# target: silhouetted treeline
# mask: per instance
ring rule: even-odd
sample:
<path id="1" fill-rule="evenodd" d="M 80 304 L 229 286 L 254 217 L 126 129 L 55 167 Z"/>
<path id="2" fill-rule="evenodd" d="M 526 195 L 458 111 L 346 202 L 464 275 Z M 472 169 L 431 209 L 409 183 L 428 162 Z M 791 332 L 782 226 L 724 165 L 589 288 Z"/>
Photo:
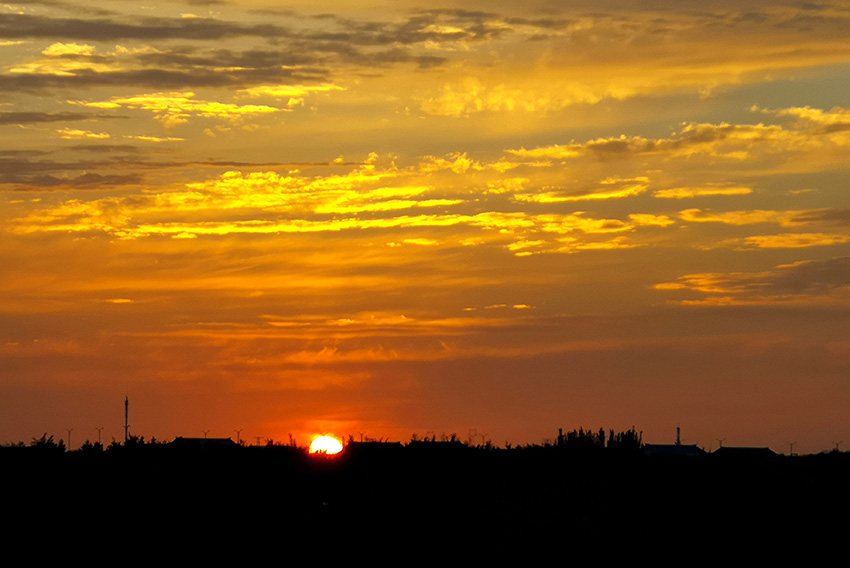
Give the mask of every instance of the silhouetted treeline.
<path id="1" fill-rule="evenodd" d="M 582 428 L 565 433 L 560 428 L 556 444 L 558 448 L 578 452 L 585 454 L 599 452 L 606 449 L 610 452 L 625 453 L 637 453 L 641 451 L 642 445 L 642 433 L 637 431 L 633 428 L 623 432 L 616 432 L 610 429 L 607 435 L 603 427 L 597 431 L 585 430 Z"/>

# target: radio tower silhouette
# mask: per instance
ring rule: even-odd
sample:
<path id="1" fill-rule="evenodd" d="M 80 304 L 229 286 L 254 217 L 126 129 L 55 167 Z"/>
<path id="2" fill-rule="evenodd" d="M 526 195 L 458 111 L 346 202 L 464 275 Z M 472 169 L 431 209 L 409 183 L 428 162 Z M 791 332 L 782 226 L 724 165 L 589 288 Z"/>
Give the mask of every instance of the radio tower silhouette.
<path id="1" fill-rule="evenodd" d="M 125 404 L 124 402 L 125 410 L 125 417 L 124 434 L 124 438 L 125 446 L 128 441 L 129 435 L 129 427 L 128 418 L 129 412 L 128 408 L 129 408 L 128 396 L 125 396 Z"/>

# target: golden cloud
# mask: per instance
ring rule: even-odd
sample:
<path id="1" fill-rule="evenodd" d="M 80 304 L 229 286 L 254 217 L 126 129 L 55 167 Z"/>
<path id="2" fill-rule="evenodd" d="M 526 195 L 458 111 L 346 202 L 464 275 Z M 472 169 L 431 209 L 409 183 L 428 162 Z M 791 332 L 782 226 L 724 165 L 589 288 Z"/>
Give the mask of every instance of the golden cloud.
<path id="1" fill-rule="evenodd" d="M 55 43 L 50 46 L 42 50 L 42 54 L 49 57 L 78 56 L 92 56 L 95 50 L 93 46 L 85 44 L 69 43 Z"/>
<path id="2" fill-rule="evenodd" d="M 741 246 L 745 248 L 806 248 L 820 246 L 831 246 L 850 242 L 850 235 L 842 234 L 814 233 L 785 233 L 774 235 L 759 235 L 747 237 L 739 241 Z"/>
<path id="3" fill-rule="evenodd" d="M 539 203 L 550 203 L 571 202 L 587 200 L 598 200 L 619 199 L 639 195 L 647 190 L 647 185 L 636 184 L 634 185 L 629 185 L 616 189 L 604 190 L 586 193 L 572 195 L 561 192 L 546 192 L 531 194 L 524 194 L 520 193 L 515 195 L 515 199 L 522 201 L 527 201 Z"/>
<path id="4" fill-rule="evenodd" d="M 421 108 L 425 113 L 439 116 L 462 117 L 481 112 L 518 112 L 531 113 L 556 111 L 575 104 L 597 103 L 604 97 L 592 89 L 576 83 L 561 84 L 559 89 L 539 89 L 529 85 L 510 87 L 503 84 L 492 86 L 486 86 L 477 77 L 468 77 L 454 83 L 445 84 L 440 92 L 420 101 Z"/>
<path id="5" fill-rule="evenodd" d="M 666 215 L 644 214 L 630 214 L 629 217 L 630 221 L 636 225 L 641 226 L 651 226 L 666 227 L 675 223 L 675 221 Z"/>
<path id="6" fill-rule="evenodd" d="M 102 132 L 98 133 L 76 129 L 65 128 L 57 131 L 60 136 L 65 139 L 78 139 L 82 138 L 97 139 L 107 139 L 112 136 L 108 133 Z"/>
<path id="7" fill-rule="evenodd" d="M 266 85 L 247 88 L 239 92 L 246 96 L 252 97 L 293 98 L 300 98 L 313 93 L 326 93 L 336 91 L 344 91 L 345 87 L 329 83 L 324 83 L 316 85 Z"/>
<path id="8" fill-rule="evenodd" d="M 786 227 L 798 226 L 805 223 L 800 221 L 807 212 L 802 210 L 790 211 L 750 210 L 719 212 L 714 212 L 710 210 L 688 209 L 679 212 L 679 218 L 686 222 L 707 223 L 719 223 L 731 225 L 749 225 L 767 223 L 774 223 Z"/>
<path id="9" fill-rule="evenodd" d="M 118 108 L 141 109 L 154 113 L 154 117 L 167 127 L 171 128 L 187 122 L 191 116 L 233 121 L 251 115 L 274 113 L 283 110 L 266 105 L 240 105 L 195 99 L 195 92 L 172 92 L 147 94 L 130 97 L 114 97 L 108 101 L 93 102 L 75 101 L 74 103 L 83 106 L 97 108 Z"/>
<path id="10" fill-rule="evenodd" d="M 668 199 L 680 199 L 710 196 L 724 196 L 747 195 L 752 193 L 752 188 L 744 186 L 707 186 L 705 187 L 681 187 L 654 191 L 653 196 L 657 198 Z"/>

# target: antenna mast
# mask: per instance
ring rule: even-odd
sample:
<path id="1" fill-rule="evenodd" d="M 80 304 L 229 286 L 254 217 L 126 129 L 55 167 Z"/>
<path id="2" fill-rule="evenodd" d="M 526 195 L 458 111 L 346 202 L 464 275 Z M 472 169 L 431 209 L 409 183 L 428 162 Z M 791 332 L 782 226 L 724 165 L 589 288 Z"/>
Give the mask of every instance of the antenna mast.
<path id="1" fill-rule="evenodd" d="M 129 435 L 129 422 L 128 424 L 129 409 L 128 411 L 129 405 L 128 398 L 129 397 L 125 396 L 125 404 L 124 402 L 125 410 L 125 417 L 124 434 L 124 438 L 125 446 L 128 441 Z"/>

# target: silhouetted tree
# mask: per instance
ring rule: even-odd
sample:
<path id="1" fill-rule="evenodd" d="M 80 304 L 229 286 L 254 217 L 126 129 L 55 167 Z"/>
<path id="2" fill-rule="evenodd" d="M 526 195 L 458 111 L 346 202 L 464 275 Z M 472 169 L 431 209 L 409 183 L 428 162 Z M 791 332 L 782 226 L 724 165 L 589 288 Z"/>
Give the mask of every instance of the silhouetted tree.
<path id="1" fill-rule="evenodd" d="M 145 445 L 145 440 L 144 436 L 130 435 L 125 443 L 126 446 Z"/>
<path id="2" fill-rule="evenodd" d="M 556 445 L 558 447 L 571 452 L 579 452 L 584 453 L 603 450 L 605 447 L 606 435 L 603 427 L 597 432 L 589 430 L 586 431 L 582 428 L 565 433 L 560 428 Z"/>
<path id="3" fill-rule="evenodd" d="M 65 445 L 64 441 L 60 439 L 58 443 L 54 441 L 53 435 L 48 435 L 45 433 L 41 438 L 33 438 L 29 446 L 45 451 L 65 452 Z"/>
<path id="4" fill-rule="evenodd" d="M 621 452 L 630 452 L 635 453 L 640 451 L 642 447 L 642 432 L 639 432 L 632 428 L 624 432 L 615 433 L 612 429 L 610 432 L 608 442 L 608 449 Z"/>
<path id="5" fill-rule="evenodd" d="M 85 452 L 99 452 L 103 451 L 104 447 L 100 442 L 96 442 L 92 443 L 87 439 L 84 443 L 80 448 L 80 451 Z"/>

